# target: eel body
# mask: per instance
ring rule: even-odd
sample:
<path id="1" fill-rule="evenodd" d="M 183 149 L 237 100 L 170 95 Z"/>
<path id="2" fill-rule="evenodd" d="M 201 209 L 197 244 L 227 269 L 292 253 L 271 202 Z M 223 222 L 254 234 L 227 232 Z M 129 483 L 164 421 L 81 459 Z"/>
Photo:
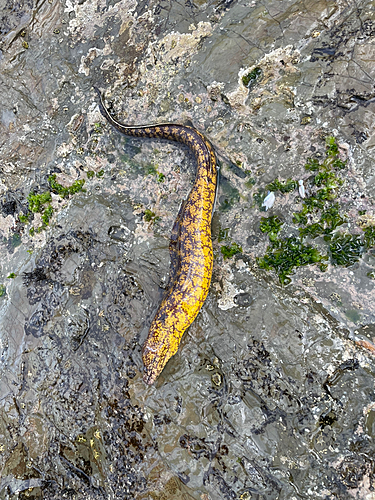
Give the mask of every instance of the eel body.
<path id="1" fill-rule="evenodd" d="M 151 324 L 148 336 L 143 347 L 144 382 L 150 385 L 154 382 L 165 366 L 167 362 L 177 351 L 183 334 L 195 319 L 207 296 L 210 286 L 213 263 L 213 255 L 211 235 L 211 222 L 216 193 L 217 177 L 216 159 L 212 146 L 202 134 L 192 127 L 175 124 L 158 124 L 146 126 L 130 126 L 117 122 L 105 108 L 100 91 L 95 88 L 100 98 L 100 110 L 104 117 L 120 132 L 130 136 L 166 139 L 183 143 L 190 147 L 197 160 L 197 169 L 194 184 L 186 200 L 183 201 L 173 227 L 169 247 L 171 261 L 169 286 Z"/>

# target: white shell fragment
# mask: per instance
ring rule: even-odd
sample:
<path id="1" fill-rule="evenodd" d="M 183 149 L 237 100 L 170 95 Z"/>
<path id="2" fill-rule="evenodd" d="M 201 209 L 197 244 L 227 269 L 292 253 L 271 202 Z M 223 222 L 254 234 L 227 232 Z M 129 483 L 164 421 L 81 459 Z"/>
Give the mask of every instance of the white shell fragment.
<path id="1" fill-rule="evenodd" d="M 299 193 L 301 198 L 305 198 L 306 197 L 305 188 L 303 182 L 303 180 L 299 180 L 298 182 L 299 186 Z"/>
<path id="2" fill-rule="evenodd" d="M 273 206 L 273 205 L 275 201 L 275 196 L 274 192 L 268 192 L 268 193 L 264 200 L 263 201 L 262 206 L 264 206 L 266 211 Z"/>

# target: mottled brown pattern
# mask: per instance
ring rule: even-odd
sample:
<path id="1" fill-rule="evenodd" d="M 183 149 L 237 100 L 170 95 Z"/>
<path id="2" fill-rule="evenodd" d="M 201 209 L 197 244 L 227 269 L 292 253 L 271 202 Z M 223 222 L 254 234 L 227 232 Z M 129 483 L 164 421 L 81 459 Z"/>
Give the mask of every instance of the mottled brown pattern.
<path id="1" fill-rule="evenodd" d="M 152 384 L 161 372 L 169 359 L 176 353 L 183 334 L 195 319 L 207 296 L 212 275 L 213 257 L 211 234 L 211 221 L 216 191 L 217 175 L 215 154 L 211 145 L 203 135 L 192 127 L 173 124 L 165 124 L 133 127 L 122 124 L 113 119 L 104 106 L 100 92 L 96 89 L 100 98 L 100 109 L 102 114 L 116 129 L 127 135 L 141 137 L 156 137 L 181 142 L 189 146 L 197 158 L 197 172 L 193 187 L 187 198 L 182 204 L 173 228 L 170 243 L 171 268 L 170 273 L 170 285 L 151 324 L 148 336 L 143 347 L 143 359 L 145 367 L 144 380 L 147 384 Z"/>

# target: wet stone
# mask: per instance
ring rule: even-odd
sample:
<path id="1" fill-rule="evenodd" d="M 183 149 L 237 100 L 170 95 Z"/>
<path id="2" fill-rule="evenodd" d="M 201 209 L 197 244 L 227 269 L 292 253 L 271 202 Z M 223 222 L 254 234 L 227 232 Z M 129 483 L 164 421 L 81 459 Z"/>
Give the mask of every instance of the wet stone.
<path id="1" fill-rule="evenodd" d="M 234 301 L 238 306 L 242 307 L 246 307 L 250 305 L 254 301 L 249 293 L 242 293 L 235 296 Z"/>
<path id="2" fill-rule="evenodd" d="M 258 261 L 270 244 L 269 236 L 259 230 L 261 217 L 278 215 L 284 222 L 284 235 L 300 235 L 292 215 L 303 207 L 297 188 L 287 193 L 275 192 L 275 203 L 266 213 L 262 204 L 271 181 L 302 180 L 308 194 L 314 189 L 317 173 L 303 168 L 309 158 L 324 161 L 326 136 L 336 136 L 341 161 L 347 160 L 337 200 L 348 221 L 335 230 L 361 236 L 374 211 L 374 53 L 375 13 L 372 1 L 363 0 L 352 5 L 329 1 L 267 0 L 261 3 L 224 1 L 166 2 L 136 0 L 43 2 L 5 1 L 0 16 L 0 448 L 0 498 L 175 500 L 334 498 L 372 499 L 375 422 L 374 409 L 374 250 L 358 243 L 355 258 L 344 267 L 330 263 L 324 273 L 315 266 L 296 268 L 289 284 L 281 286 L 276 271 L 259 268 Z M 196 162 L 186 146 L 164 140 L 126 137 L 103 121 L 92 85 L 104 92 L 106 104 L 115 118 L 130 124 L 181 123 L 193 125 L 211 141 L 221 164 L 213 228 L 214 269 L 209 297 L 155 384 L 147 387 L 143 381 L 142 349 L 151 321 L 169 284 L 169 239 L 179 206 L 193 185 Z M 40 211 L 31 211 L 29 195 L 46 195 Z M 329 252 L 324 236 L 309 240 L 322 252 Z M 227 259 L 221 248 L 242 250 Z M 308 223 L 316 223 L 318 211 L 310 212 Z M 52 189 L 50 175 L 64 190 Z"/>

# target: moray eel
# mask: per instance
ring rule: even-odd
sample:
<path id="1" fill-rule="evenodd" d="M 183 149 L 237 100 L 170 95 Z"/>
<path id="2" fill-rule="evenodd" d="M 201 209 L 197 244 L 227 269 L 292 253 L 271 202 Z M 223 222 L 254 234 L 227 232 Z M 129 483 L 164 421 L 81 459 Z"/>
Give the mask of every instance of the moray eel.
<path id="1" fill-rule="evenodd" d="M 211 281 L 213 262 L 213 254 L 211 236 L 211 221 L 216 196 L 217 176 L 216 158 L 212 146 L 202 134 L 192 127 L 166 123 L 144 126 L 130 126 L 117 122 L 105 108 L 100 91 L 96 89 L 100 99 L 100 111 L 109 123 L 123 134 L 138 137 L 158 138 L 181 142 L 190 147 L 197 160 L 197 169 L 194 184 L 186 200 L 183 201 L 173 227 L 169 247 L 171 263 L 169 285 L 152 322 L 143 349 L 144 375 L 143 379 L 146 384 L 152 384 L 162 371 L 168 361 L 177 351 L 183 334 L 195 319 L 207 296 Z"/>

